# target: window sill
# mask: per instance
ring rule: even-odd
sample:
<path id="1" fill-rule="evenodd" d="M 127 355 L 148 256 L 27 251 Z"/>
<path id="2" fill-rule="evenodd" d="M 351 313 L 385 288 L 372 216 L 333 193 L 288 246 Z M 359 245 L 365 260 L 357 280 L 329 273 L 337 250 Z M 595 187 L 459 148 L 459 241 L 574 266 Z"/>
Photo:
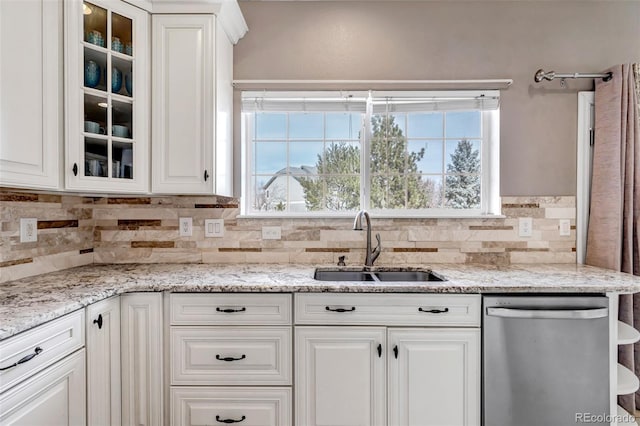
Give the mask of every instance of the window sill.
<path id="1" fill-rule="evenodd" d="M 370 212 L 372 219 L 504 219 L 507 217 L 501 214 L 497 215 L 491 214 L 452 214 L 448 215 L 440 214 L 397 214 L 395 215 Z M 247 214 L 238 215 L 236 219 L 282 219 L 303 220 L 326 219 L 348 219 L 352 220 L 355 216 L 356 212 L 346 214 L 342 213 L 326 214 Z"/>

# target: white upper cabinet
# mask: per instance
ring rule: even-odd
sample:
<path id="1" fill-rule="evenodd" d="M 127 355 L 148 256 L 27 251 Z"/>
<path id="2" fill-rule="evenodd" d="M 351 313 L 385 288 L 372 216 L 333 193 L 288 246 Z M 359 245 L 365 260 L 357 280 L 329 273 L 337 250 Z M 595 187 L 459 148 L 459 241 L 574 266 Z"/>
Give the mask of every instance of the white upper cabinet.
<path id="1" fill-rule="evenodd" d="M 0 186 L 50 189 L 58 189 L 60 185 L 61 150 L 59 146 L 62 139 L 62 1 L 52 0 L 1 0 L 0 5 Z"/>
<path id="2" fill-rule="evenodd" d="M 65 113 L 66 156 L 65 175 L 66 189 L 132 193 L 149 192 L 149 53 L 149 13 L 121 1 L 92 0 L 88 1 L 70 0 L 65 2 Z"/>
<path id="3" fill-rule="evenodd" d="M 233 60 L 232 45 L 217 17 L 213 14 L 175 15 L 153 15 L 152 31 L 153 47 L 153 91 L 154 95 L 152 107 L 153 135 L 152 157 L 153 161 L 152 191 L 158 193 L 231 195 L 231 187 L 232 137 L 231 128 L 233 108 L 232 70 Z"/>
<path id="4" fill-rule="evenodd" d="M 172 193 L 214 193 L 214 178 L 215 80 L 215 15 L 154 15 L 153 20 L 153 88 L 154 96 L 152 109 L 153 129 L 153 192 Z"/>

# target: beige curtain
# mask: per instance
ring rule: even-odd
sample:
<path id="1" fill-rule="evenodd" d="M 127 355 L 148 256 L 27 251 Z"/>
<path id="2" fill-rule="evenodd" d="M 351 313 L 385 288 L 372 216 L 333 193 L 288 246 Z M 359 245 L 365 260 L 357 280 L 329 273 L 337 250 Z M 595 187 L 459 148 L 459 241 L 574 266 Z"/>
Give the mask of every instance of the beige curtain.
<path id="1" fill-rule="evenodd" d="M 586 264 L 640 275 L 640 104 L 640 65 L 625 64 L 612 67 L 613 78 L 607 82 L 597 79 L 595 94 L 595 138 L 589 227 L 587 241 Z M 640 295 L 625 295 L 620 297 L 619 319 L 640 329 Z M 618 361 L 640 376 L 640 343 L 633 345 L 624 345 L 619 348 Z M 619 403 L 632 414 L 640 405 L 640 394 L 619 397 Z"/>

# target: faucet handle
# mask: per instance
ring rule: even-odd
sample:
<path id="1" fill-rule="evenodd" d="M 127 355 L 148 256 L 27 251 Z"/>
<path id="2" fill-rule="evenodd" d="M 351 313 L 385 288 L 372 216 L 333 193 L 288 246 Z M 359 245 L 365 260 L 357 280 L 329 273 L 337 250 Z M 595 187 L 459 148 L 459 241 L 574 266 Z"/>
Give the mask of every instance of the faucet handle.
<path id="1" fill-rule="evenodd" d="M 346 266 L 345 260 L 346 258 L 346 256 L 339 256 L 337 266 Z"/>

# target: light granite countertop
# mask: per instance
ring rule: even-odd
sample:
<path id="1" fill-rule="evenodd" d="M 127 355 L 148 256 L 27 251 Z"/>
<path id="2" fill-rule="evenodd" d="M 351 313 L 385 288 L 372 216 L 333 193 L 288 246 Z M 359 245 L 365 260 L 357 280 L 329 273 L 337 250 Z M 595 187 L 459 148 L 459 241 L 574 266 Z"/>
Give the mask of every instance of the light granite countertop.
<path id="1" fill-rule="evenodd" d="M 313 279 L 314 266 L 272 265 L 155 264 L 102 264 L 79 267 L 8 282 L 0 284 L 0 341 L 11 336 L 103 299 L 128 292 L 153 291 L 188 292 L 351 292 L 496 293 L 601 293 L 608 292 L 631 293 L 640 292 L 640 277 L 588 266 L 565 264 L 514 265 L 505 267 L 478 265 L 438 264 L 431 269 L 445 277 L 448 281 L 419 283 L 403 282 L 340 282 L 318 281 Z"/>

